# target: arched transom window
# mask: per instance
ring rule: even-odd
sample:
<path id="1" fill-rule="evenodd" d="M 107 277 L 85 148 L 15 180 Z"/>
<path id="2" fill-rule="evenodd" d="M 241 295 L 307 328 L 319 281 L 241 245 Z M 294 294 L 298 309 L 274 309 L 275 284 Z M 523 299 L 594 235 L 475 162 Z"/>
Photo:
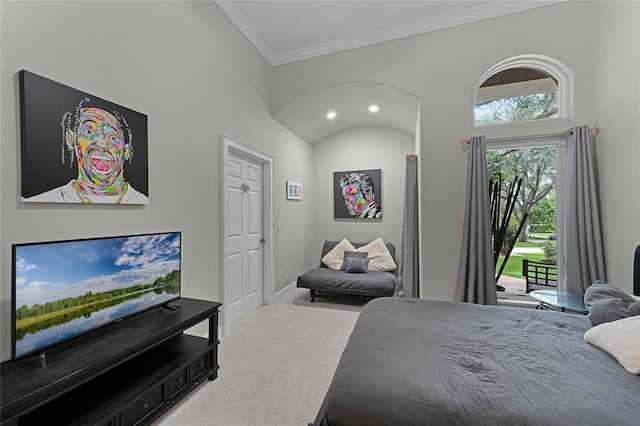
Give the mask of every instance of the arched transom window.
<path id="1" fill-rule="evenodd" d="M 501 123 L 548 119 L 559 117 L 565 117 L 569 115 L 570 94 L 570 84 L 569 73 L 563 65 L 549 58 L 538 56 L 531 55 L 512 58 L 495 65 L 482 76 L 474 90 L 474 111 L 475 125 L 483 125 Z"/>

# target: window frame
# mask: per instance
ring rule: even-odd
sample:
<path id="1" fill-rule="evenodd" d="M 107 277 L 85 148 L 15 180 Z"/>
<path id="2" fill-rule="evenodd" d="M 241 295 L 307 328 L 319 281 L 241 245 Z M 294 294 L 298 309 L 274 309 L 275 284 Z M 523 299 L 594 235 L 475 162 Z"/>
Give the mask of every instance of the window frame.
<path id="1" fill-rule="evenodd" d="M 556 181 L 555 185 L 556 199 L 556 230 L 557 278 L 558 290 L 566 290 L 565 273 L 564 254 L 565 214 L 567 167 L 566 139 L 559 135 L 544 135 L 542 136 L 530 136 L 496 139 L 486 141 L 486 151 L 514 149 L 523 149 L 555 146 L 556 150 Z"/>
<path id="2" fill-rule="evenodd" d="M 508 124 L 552 120 L 558 118 L 564 118 L 571 117 L 573 112 L 572 100 L 573 84 L 572 74 L 569 69 L 560 62 L 552 58 L 541 55 L 529 54 L 512 57 L 504 60 L 496 64 L 490 68 L 483 74 L 475 85 L 473 91 L 473 102 L 472 106 L 473 114 L 473 127 L 482 127 Z M 552 76 L 558 83 L 558 115 L 554 118 L 546 118 L 535 120 L 513 121 L 494 123 L 476 123 L 476 116 L 475 111 L 478 91 L 481 85 L 490 77 L 498 73 L 513 68 L 530 68 L 542 71 Z"/>

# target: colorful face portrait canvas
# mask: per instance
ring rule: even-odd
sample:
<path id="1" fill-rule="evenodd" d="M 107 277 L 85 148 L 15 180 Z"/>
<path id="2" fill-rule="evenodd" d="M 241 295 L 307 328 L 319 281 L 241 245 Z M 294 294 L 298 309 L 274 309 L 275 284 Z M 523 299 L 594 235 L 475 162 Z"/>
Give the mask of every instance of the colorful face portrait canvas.
<path id="1" fill-rule="evenodd" d="M 334 172 L 334 218 L 340 219 L 344 218 L 363 219 L 382 219 L 381 198 L 381 169 L 369 170 Z"/>
<path id="2" fill-rule="evenodd" d="M 63 203 L 130 204 L 148 204 L 148 163 L 147 116 L 127 108 L 23 70 L 20 74 L 22 169 L 22 202 Z"/>

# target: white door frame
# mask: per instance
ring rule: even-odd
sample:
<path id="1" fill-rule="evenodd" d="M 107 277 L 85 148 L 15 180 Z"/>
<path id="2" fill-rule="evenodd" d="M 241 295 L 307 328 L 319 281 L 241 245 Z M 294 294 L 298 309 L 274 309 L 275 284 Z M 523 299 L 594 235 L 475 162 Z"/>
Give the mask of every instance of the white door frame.
<path id="1" fill-rule="evenodd" d="M 263 212 L 263 238 L 267 241 L 262 245 L 263 255 L 263 304 L 273 304 L 275 296 L 274 255 L 273 237 L 274 233 L 273 220 L 274 216 L 273 201 L 273 176 L 274 170 L 272 157 L 222 134 L 220 138 L 221 154 L 221 182 L 222 206 L 221 210 L 222 248 L 221 260 L 223 283 L 222 289 L 224 302 L 222 315 L 224 319 L 224 333 L 228 332 L 231 324 L 226 309 L 229 302 L 230 286 L 228 260 L 229 213 L 228 209 L 229 201 L 226 189 L 228 185 L 228 161 L 230 153 L 237 154 L 251 159 L 261 164 L 263 168 L 262 208 Z"/>

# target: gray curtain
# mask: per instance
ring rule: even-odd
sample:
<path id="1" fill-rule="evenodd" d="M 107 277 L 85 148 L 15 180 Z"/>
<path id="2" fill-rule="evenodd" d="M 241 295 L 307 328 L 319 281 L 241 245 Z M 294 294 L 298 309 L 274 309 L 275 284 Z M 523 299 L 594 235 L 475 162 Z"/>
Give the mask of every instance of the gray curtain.
<path id="1" fill-rule="evenodd" d="M 455 301 L 493 305 L 497 305 L 497 293 L 495 277 L 495 268 L 492 247 L 489 186 L 486 159 L 486 150 L 485 137 L 471 137 L 468 155 L 467 182 L 463 236 L 455 297 Z"/>
<path id="2" fill-rule="evenodd" d="M 406 156 L 406 175 L 405 194 L 402 233 L 398 282 L 396 293 L 396 297 L 419 297 L 419 256 L 418 233 L 418 157 L 412 154 Z"/>
<path id="3" fill-rule="evenodd" d="M 606 282 L 603 250 L 597 194 L 593 155 L 588 125 L 573 128 L 567 135 L 567 162 L 568 170 L 565 212 L 564 259 L 566 283 L 567 292 L 582 296 L 586 288 L 598 279 Z"/>

